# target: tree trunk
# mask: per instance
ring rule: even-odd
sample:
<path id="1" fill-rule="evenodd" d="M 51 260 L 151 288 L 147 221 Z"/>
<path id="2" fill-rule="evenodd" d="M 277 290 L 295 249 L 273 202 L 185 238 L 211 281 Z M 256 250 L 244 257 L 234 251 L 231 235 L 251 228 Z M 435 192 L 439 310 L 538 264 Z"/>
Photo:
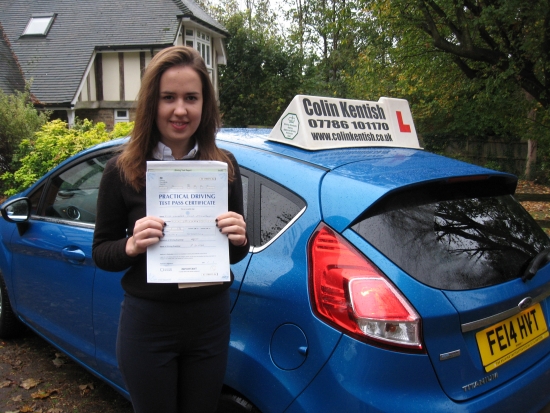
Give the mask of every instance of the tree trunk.
<path id="1" fill-rule="evenodd" d="M 525 176 L 527 180 L 531 181 L 535 179 L 536 167 L 537 143 L 535 140 L 529 139 L 528 142 L 528 151 L 526 163 Z M 527 115 L 528 119 L 535 121 L 536 119 L 536 112 L 533 108 Z M 535 100 L 531 94 L 524 90 L 524 93 L 527 100 L 531 102 Z"/>
<path id="2" fill-rule="evenodd" d="M 537 141 L 529 139 L 528 142 L 528 152 L 527 156 L 525 172 L 525 176 L 527 180 L 531 181 L 535 179 L 536 162 L 537 148 Z"/>

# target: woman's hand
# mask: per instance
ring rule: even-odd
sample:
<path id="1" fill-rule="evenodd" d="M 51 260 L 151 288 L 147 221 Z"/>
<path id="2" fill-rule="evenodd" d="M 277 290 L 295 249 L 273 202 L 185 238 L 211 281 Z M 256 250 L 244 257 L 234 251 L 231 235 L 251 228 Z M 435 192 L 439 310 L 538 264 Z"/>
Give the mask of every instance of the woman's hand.
<path id="1" fill-rule="evenodd" d="M 159 218 L 152 216 L 147 216 L 136 221 L 134 228 L 133 235 L 127 239 L 126 250 L 127 255 L 133 257 L 145 252 L 148 246 L 158 243 L 164 234 L 165 221 Z"/>
<path id="2" fill-rule="evenodd" d="M 246 242 L 246 224 L 244 220 L 243 216 L 237 213 L 231 211 L 226 213 L 219 215 L 216 220 L 216 226 L 219 228 L 220 232 L 227 235 L 229 240 L 233 245 L 238 246 L 243 246 Z"/>

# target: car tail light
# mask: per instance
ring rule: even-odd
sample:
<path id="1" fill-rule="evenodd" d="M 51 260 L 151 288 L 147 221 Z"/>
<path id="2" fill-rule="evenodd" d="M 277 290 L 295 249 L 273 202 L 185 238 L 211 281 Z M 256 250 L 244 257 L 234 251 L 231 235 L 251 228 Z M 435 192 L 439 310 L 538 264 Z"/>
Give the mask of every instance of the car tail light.
<path id="1" fill-rule="evenodd" d="M 321 226 L 315 233 L 309 243 L 310 263 L 310 281 L 314 308 L 321 317 L 342 330 L 360 339 L 373 340 L 381 344 L 414 350 L 422 350 L 420 317 L 406 299 L 378 268 L 339 235 L 326 226 Z"/>

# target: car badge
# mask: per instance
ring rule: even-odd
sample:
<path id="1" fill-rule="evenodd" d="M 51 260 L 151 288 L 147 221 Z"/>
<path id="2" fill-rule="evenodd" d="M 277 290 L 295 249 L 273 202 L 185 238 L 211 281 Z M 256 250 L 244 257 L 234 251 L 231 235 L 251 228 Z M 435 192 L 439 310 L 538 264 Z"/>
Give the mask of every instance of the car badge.
<path id="1" fill-rule="evenodd" d="M 445 361 L 454 358 L 459 357 L 461 354 L 460 348 L 459 350 L 455 350 L 450 352 L 440 354 L 440 361 Z"/>
<path id="2" fill-rule="evenodd" d="M 526 297 L 519 302 L 518 306 L 520 310 L 524 310 L 530 307 L 533 303 L 533 299 L 530 297 Z"/>
<path id="3" fill-rule="evenodd" d="M 499 373 L 495 372 L 481 379 L 464 386 L 462 388 L 465 392 L 469 391 L 486 384 L 498 378 L 498 374 Z"/>

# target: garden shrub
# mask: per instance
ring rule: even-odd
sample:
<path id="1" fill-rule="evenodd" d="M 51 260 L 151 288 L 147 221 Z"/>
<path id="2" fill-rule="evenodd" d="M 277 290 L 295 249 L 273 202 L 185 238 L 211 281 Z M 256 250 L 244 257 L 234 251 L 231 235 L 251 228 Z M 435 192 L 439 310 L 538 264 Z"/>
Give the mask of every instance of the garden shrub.
<path id="1" fill-rule="evenodd" d="M 0 88 L 0 175 L 5 172 L 14 172 L 18 166 L 14 156 L 22 140 L 31 138 L 48 120 L 49 112 L 40 112 L 36 110 L 32 103 L 32 98 L 29 89 L 31 84 L 28 84 L 24 92 L 16 92 L 13 94 L 6 94 Z"/>
<path id="2" fill-rule="evenodd" d="M 69 157 L 83 150 L 96 144 L 120 137 L 128 135 L 133 127 L 133 122 L 116 123 L 114 130 L 110 133 L 106 131 L 105 124 L 101 122 L 94 124 L 86 119 L 82 121 L 78 119 L 73 128 L 69 128 L 66 122 L 61 120 L 54 120 L 43 125 L 41 129 L 30 139 L 25 139 L 21 142 L 17 151 L 17 156 L 21 165 L 19 169 L 13 173 L 7 172 L 0 177 L 9 189 L 4 192 L 8 196 L 18 193 L 32 184 L 47 172 Z"/>

